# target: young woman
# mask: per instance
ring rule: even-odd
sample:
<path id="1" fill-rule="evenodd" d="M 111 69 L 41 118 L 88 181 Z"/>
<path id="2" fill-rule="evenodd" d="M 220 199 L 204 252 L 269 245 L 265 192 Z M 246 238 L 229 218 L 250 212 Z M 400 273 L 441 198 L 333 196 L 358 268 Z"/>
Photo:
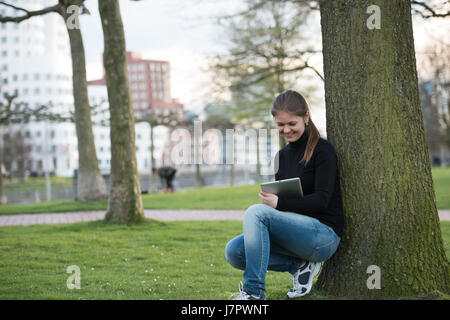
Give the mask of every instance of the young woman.
<path id="1" fill-rule="evenodd" d="M 291 89 L 277 96 L 273 104 L 271 112 L 275 120 L 279 133 L 288 143 L 277 155 L 278 168 L 274 176 L 276 180 L 300 177 L 304 196 L 300 198 L 282 197 L 262 191 L 258 194 L 263 204 L 252 205 L 246 210 L 243 223 L 243 234 L 233 239 L 227 244 L 225 252 L 227 261 L 234 267 L 243 270 L 245 282 L 236 299 L 241 300 L 252 300 L 265 299 L 265 278 L 267 270 L 290 272 L 293 276 L 293 288 L 286 294 L 291 298 L 303 296 L 310 292 L 314 278 L 319 272 L 323 261 L 329 259 L 337 249 L 343 230 L 344 220 L 337 165 L 337 158 L 333 148 L 329 142 L 321 138 L 317 129 L 311 119 L 308 106 L 303 96 Z"/>

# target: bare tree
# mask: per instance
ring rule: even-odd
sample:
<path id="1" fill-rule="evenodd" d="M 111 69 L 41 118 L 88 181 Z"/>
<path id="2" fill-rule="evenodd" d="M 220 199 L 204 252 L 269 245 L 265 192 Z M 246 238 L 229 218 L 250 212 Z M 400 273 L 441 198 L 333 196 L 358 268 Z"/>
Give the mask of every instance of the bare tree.
<path id="1" fill-rule="evenodd" d="M 13 124 L 24 124 L 33 121 L 40 121 L 44 120 L 55 121 L 65 121 L 70 118 L 63 115 L 53 113 L 51 104 L 38 106 L 32 108 L 27 104 L 23 102 L 18 102 L 14 101 L 18 98 L 18 94 L 11 95 L 5 93 L 0 96 L 0 128 Z M 4 162 L 11 162 L 19 159 L 18 165 L 23 169 L 28 151 L 27 146 L 23 144 L 23 136 L 19 135 L 17 141 L 10 135 L 9 141 L 4 141 L 4 137 L 0 137 L 1 142 L 5 142 L 3 146 L 0 142 L 0 205 L 3 201 L 3 174 L 2 170 Z M 4 157 L 4 149 L 8 149 L 5 156 Z M 7 163 L 6 167 L 11 168 Z"/>

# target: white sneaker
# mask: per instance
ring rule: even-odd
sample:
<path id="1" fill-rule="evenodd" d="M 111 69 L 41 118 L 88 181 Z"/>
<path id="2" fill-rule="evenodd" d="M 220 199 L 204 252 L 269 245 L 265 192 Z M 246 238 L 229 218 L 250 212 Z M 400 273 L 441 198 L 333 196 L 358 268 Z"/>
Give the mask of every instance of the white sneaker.
<path id="1" fill-rule="evenodd" d="M 312 287 L 313 280 L 318 274 L 322 265 L 322 262 L 307 262 L 304 266 L 300 267 L 293 276 L 292 281 L 293 279 L 293 288 L 288 291 L 287 296 L 290 298 L 294 298 L 303 296 L 309 293 Z"/>
<path id="2" fill-rule="evenodd" d="M 228 300 L 232 300 L 230 299 L 237 300 L 265 300 L 267 297 L 264 295 L 260 297 L 258 296 L 252 295 L 243 290 L 243 287 L 242 282 L 240 282 L 239 287 L 239 292 L 231 295 Z"/>

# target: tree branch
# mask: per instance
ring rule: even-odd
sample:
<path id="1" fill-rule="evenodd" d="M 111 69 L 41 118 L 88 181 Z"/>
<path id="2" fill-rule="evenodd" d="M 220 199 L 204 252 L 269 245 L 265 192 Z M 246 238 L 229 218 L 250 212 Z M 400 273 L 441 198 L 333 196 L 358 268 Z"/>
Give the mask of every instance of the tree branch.
<path id="1" fill-rule="evenodd" d="M 433 8 L 425 3 L 421 1 L 411 0 L 411 5 L 415 5 L 420 7 L 424 9 L 424 11 L 420 10 L 414 9 L 413 8 L 414 12 L 420 14 L 423 18 L 428 19 L 426 18 L 439 17 L 443 18 L 449 16 L 450 16 L 450 11 L 449 11 L 442 13 L 438 13 L 435 8 Z M 448 3 L 448 1 L 446 1 L 442 4 L 444 5 Z M 429 13 L 430 14 L 425 14 L 424 12 L 425 11 Z"/>
<path id="2" fill-rule="evenodd" d="M 46 14 L 51 12 L 55 12 L 59 13 L 61 9 L 61 7 L 59 3 L 53 6 L 48 7 L 40 10 L 30 11 L 20 7 L 15 6 L 4 1 L 0 1 L 0 5 L 2 5 L 13 8 L 13 9 L 25 12 L 25 15 L 20 16 L 16 17 L 5 16 L 0 16 L 0 21 L 1 23 L 12 22 L 18 23 L 28 19 L 32 17 Z"/>

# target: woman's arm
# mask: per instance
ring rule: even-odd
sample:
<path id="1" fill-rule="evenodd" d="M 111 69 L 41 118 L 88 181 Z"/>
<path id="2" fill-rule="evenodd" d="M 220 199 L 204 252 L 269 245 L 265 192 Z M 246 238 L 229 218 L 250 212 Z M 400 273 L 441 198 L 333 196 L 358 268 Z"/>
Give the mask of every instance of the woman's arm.
<path id="1" fill-rule="evenodd" d="M 315 161 L 314 192 L 310 194 L 305 195 L 301 198 L 291 198 L 279 197 L 276 209 L 283 211 L 300 212 L 308 212 L 322 210 L 328 207 L 334 191 L 337 175 L 337 158 L 332 146 L 327 143 L 321 146 L 317 153 Z"/>

